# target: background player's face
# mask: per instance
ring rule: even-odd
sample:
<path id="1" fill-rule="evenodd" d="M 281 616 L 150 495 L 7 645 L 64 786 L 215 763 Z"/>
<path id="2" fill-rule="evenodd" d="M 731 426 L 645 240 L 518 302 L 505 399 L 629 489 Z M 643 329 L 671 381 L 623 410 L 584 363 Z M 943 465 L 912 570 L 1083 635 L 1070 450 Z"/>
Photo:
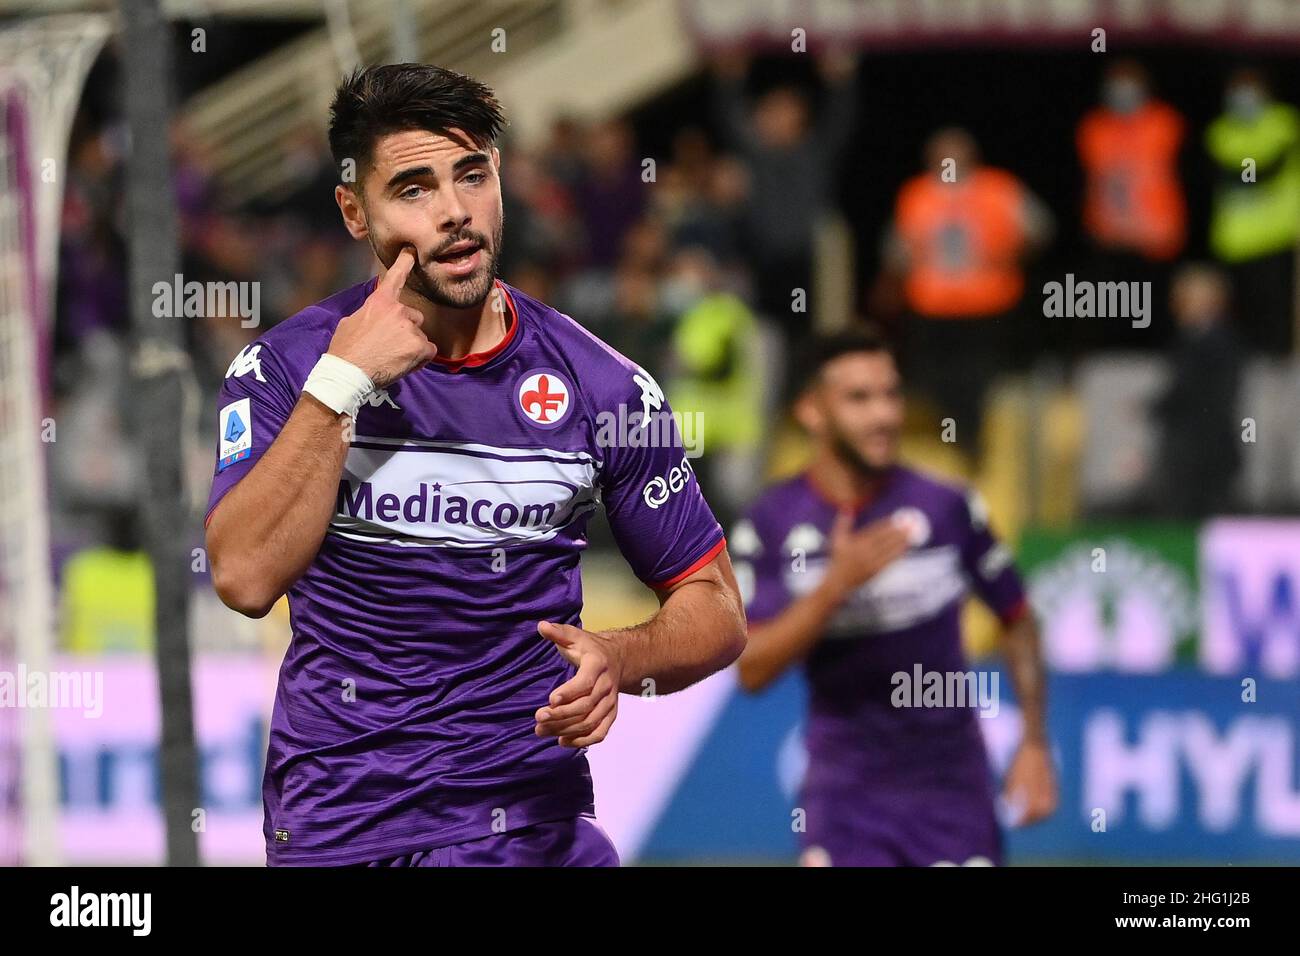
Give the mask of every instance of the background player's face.
<path id="1" fill-rule="evenodd" d="M 500 159 L 498 148 L 480 149 L 453 129 L 454 139 L 424 130 L 409 130 L 382 136 L 375 145 L 371 165 L 363 181 L 364 201 L 354 215 L 360 218 L 359 230 L 344 207 L 344 216 L 354 237 L 367 238 L 380 261 L 389 267 L 405 245 L 413 245 L 419 258 L 407 281 L 407 288 L 440 305 L 456 308 L 480 306 L 492 288 L 501 251 L 503 214 L 499 173 Z M 453 261 L 445 255 L 450 248 L 470 241 L 480 247 L 469 255 Z"/>
<path id="2" fill-rule="evenodd" d="M 818 381 L 801 402 L 800 420 L 816 439 L 847 463 L 862 471 L 876 471 L 895 464 L 904 414 L 901 380 L 892 356 L 885 352 L 859 352 L 840 356 L 825 365 Z"/>

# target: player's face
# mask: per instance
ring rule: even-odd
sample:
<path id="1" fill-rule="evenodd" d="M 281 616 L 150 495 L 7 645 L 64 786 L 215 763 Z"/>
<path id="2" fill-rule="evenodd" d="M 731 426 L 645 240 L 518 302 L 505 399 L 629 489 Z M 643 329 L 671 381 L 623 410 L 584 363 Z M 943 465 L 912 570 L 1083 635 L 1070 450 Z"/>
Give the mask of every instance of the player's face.
<path id="1" fill-rule="evenodd" d="M 884 352 L 860 352 L 840 356 L 823 367 L 819 382 L 808 395 L 801 416 L 806 427 L 820 440 L 828 443 L 835 453 L 862 471 L 876 471 L 893 465 L 896 461 L 904 414 L 901 379 L 891 355 Z"/>
<path id="2" fill-rule="evenodd" d="M 482 150 L 453 130 L 458 140 L 420 129 L 388 134 L 377 141 L 363 184 L 364 200 L 351 218 L 343 197 L 338 199 L 351 233 L 358 238 L 367 238 L 380 261 L 390 266 L 405 245 L 414 245 L 419 258 L 407 281 L 407 288 L 442 306 L 470 309 L 480 305 L 491 291 L 501 251 L 503 223 L 499 151 L 494 147 Z M 467 253 L 461 251 L 465 245 L 473 244 Z"/>

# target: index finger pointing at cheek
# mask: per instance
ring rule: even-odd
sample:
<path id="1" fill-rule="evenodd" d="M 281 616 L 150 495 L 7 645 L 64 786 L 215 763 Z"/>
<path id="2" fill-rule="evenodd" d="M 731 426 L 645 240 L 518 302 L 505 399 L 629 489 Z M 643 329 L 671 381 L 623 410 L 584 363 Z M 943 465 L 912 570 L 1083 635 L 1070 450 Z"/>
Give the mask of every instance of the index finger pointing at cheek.
<path id="1" fill-rule="evenodd" d="M 403 247 L 391 266 L 389 266 L 383 277 L 381 284 L 387 291 L 395 296 L 403 288 L 407 278 L 415 262 L 414 248 L 408 245 Z"/>

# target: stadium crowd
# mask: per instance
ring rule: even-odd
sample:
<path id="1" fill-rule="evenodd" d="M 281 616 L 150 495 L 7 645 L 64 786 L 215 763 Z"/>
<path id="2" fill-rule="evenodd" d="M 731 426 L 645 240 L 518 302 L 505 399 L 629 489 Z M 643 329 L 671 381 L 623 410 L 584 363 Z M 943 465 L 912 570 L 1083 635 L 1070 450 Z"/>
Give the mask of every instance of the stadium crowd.
<path id="1" fill-rule="evenodd" d="M 503 141 L 506 238 L 500 272 L 505 281 L 575 317 L 658 378 L 678 414 L 702 414 L 708 437 L 696 470 L 723 521 L 741 509 L 785 455 L 782 411 L 806 344 L 827 317 L 795 304 L 818 284 L 819 229 L 834 214 L 845 149 L 861 107 L 854 56 L 833 52 L 817 58 L 814 87 L 781 83 L 754 90 L 745 56 L 722 56 L 711 63 L 712 100 L 682 122 L 648 177 L 637 129 L 627 116 L 592 122 L 561 116 L 540 149 Z M 1097 106 L 1078 120 L 1076 142 L 1088 256 L 1074 271 L 1090 281 L 1151 282 L 1152 333 L 1127 320 L 1092 324 L 1082 345 L 1052 355 L 1070 368 L 1089 355 L 1122 349 L 1152 352 L 1167 368 L 1165 383 L 1145 406 L 1159 442 L 1124 507 L 1155 515 L 1193 518 L 1249 507 L 1236 496 L 1240 462 L 1212 450 L 1237 443 L 1237 404 L 1249 360 L 1290 356 L 1295 312 L 1294 266 L 1300 231 L 1300 112 L 1274 96 L 1260 72 L 1242 69 L 1225 77 L 1223 113 L 1198 129 L 1156 91 L 1140 63 L 1124 60 L 1105 70 Z M 65 647 L 86 652 L 144 646 L 151 626 L 150 570 L 140 554 L 134 516 L 141 462 L 131 437 L 149 415 L 130 403 L 123 118 L 91 93 L 74 126 L 62 220 L 54 359 L 55 416 L 61 432 L 50 459 Z M 1007 372 L 1027 372 L 1052 349 L 1042 328 L 1042 296 L 1030 286 L 1028 264 L 1055 240 L 1062 217 L 1025 184 L 1025 171 L 984 165 L 973 133 L 947 126 L 916 146 L 919 165 L 913 178 L 878 185 L 896 196 L 889 224 L 852 223 L 859 242 L 880 244 L 879 274 L 851 277 L 853 322 L 869 316 L 887 329 L 900 349 L 919 408 L 957 420 L 960 452 L 978 472 L 990 392 Z M 236 206 L 225 197 L 198 141 L 177 123 L 173 156 L 185 280 L 259 283 L 261 324 L 248 328 L 235 316 L 209 314 L 186 325 L 202 432 L 188 460 L 197 497 L 207 492 L 216 424 L 208 416 L 230 359 L 264 329 L 373 271 L 369 250 L 341 229 L 331 190 L 337 178 L 320 133 L 298 129 L 285 155 L 294 168 L 292 191 Z M 1209 260 L 1188 260 L 1190 207 L 1207 206 Z M 1189 193 L 1180 167 L 1190 155 L 1218 171 L 1213 194 Z"/>

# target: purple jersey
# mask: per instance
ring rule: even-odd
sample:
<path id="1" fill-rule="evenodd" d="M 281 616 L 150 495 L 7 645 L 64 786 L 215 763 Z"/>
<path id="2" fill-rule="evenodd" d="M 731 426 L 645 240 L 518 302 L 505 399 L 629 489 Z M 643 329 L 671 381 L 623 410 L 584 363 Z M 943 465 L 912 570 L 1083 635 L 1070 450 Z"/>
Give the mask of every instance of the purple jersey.
<path id="1" fill-rule="evenodd" d="M 510 328 L 500 345 L 459 361 L 439 361 L 373 393 L 360 407 L 328 530 L 313 564 L 288 592 L 293 636 L 279 674 L 263 786 L 268 863 L 348 864 L 392 857 L 592 812 L 592 784 L 585 754 L 534 734 L 534 712 L 576 671 L 535 628 L 540 619 L 580 626 L 582 599 L 579 564 L 589 514 L 603 505 L 617 542 L 636 575 L 652 587 L 671 584 L 704 565 L 722 549 L 722 531 L 700 493 L 662 393 L 651 377 L 562 314 L 499 281 L 510 311 Z M 219 449 L 207 514 L 254 465 L 280 432 L 340 320 L 358 309 L 377 283 L 373 277 L 291 317 L 242 350 L 231 364 L 219 400 Z"/>
<path id="2" fill-rule="evenodd" d="M 514 867 L 539 866 L 618 867 L 619 861 L 616 848 L 592 814 L 537 824 L 462 843 L 443 846 L 358 865 L 389 868 L 475 866 L 499 866 Z"/>
<path id="3" fill-rule="evenodd" d="M 1025 592 L 1006 549 L 992 536 L 979 498 L 900 466 L 887 473 L 875 495 L 856 510 L 855 529 L 889 516 L 907 524 L 911 549 L 859 589 L 839 610 L 804 664 L 811 698 L 805 738 L 809 761 L 801 796 L 808 814 L 808 845 L 838 844 L 833 861 L 844 862 L 846 844 L 862 862 L 935 862 L 971 849 L 963 857 L 997 855 L 988 765 L 974 707 L 896 707 L 900 675 L 954 674 L 968 670 L 961 647 L 958 617 L 970 587 L 1005 621 L 1025 610 Z M 837 512 L 806 473 L 770 488 L 730 534 L 730 544 L 751 627 L 774 617 L 820 582 L 829 558 L 829 537 Z M 897 843 L 891 852 L 868 855 L 865 843 Z M 953 841 L 927 844 L 927 831 L 952 833 Z M 924 820 L 931 812 L 939 815 L 928 827 Z"/>

